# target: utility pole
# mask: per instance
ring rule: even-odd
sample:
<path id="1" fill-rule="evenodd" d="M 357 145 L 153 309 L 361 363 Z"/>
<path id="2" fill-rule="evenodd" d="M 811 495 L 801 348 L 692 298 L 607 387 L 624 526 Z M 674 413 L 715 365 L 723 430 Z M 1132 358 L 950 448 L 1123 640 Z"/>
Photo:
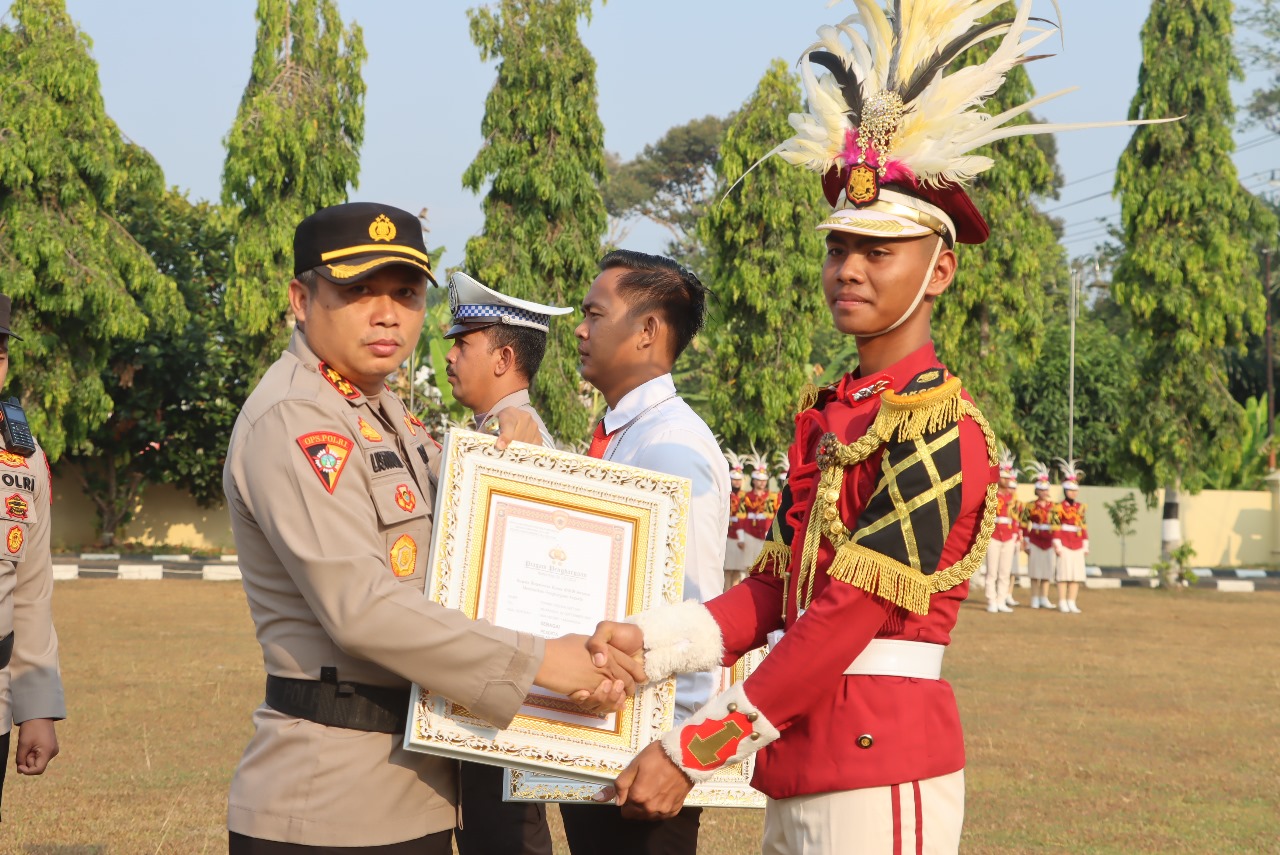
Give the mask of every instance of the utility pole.
<path id="1" fill-rule="evenodd" d="M 1271 284 L 1271 259 L 1273 250 L 1267 248 L 1262 250 L 1264 257 L 1264 296 L 1266 303 L 1266 327 L 1265 336 L 1266 384 L 1268 424 L 1269 471 L 1274 472 L 1276 468 L 1275 433 L 1274 427 L 1275 421 L 1274 355 L 1273 332 L 1273 314 Z"/>
<path id="2" fill-rule="evenodd" d="M 1082 273 L 1081 266 L 1077 264 L 1072 267 L 1070 279 L 1069 306 L 1069 379 L 1068 402 L 1069 409 L 1068 430 L 1068 460 L 1074 460 L 1074 410 L 1076 322 L 1078 309 L 1078 297 Z"/>

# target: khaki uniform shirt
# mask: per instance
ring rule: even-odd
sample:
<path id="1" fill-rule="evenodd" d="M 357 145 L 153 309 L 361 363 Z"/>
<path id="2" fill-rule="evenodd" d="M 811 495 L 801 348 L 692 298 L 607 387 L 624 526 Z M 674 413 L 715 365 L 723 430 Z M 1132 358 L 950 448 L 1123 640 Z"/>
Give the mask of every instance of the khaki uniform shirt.
<path id="1" fill-rule="evenodd" d="M 537 411 L 532 406 L 527 388 L 512 393 L 499 400 L 488 412 L 474 414 L 473 418 L 474 430 L 479 431 L 484 431 L 484 423 L 492 415 L 496 415 L 506 408 L 514 408 L 525 411 L 531 415 L 538 428 L 544 445 L 548 447 L 557 447 L 555 442 Z"/>
<path id="2" fill-rule="evenodd" d="M 13 724 L 39 718 L 64 719 L 66 712 L 59 669 L 57 638 L 52 619 L 53 570 L 50 547 L 51 515 L 51 488 L 48 461 L 42 448 L 28 459 L 8 451 L 0 437 L 0 619 L 0 637 L 14 632 L 14 648 L 9 666 L 0 672 L 0 734 L 9 732 Z"/>
<path id="3" fill-rule="evenodd" d="M 544 643 L 534 636 L 499 628 L 428 601 L 423 594 L 439 448 L 389 390 L 372 400 L 319 360 L 296 331 L 287 352 L 272 366 L 244 405 L 233 432 L 223 476 L 243 581 L 268 675 L 318 680 L 322 666 L 336 666 L 339 680 L 407 689 L 412 680 L 463 705 L 499 727 L 509 724 L 527 693 L 543 655 Z M 407 841 L 452 827 L 456 817 L 456 761 L 403 750 L 403 736 L 329 727 L 284 715 L 264 705 L 254 712 L 255 732 L 230 785 L 229 830 L 256 838 L 309 845 L 374 846 Z"/>

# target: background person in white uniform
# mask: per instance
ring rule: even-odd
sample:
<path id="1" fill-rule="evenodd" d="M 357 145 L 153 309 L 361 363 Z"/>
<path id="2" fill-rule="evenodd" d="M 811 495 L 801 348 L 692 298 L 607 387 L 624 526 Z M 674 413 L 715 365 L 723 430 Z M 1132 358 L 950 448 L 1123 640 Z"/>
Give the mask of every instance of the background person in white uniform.
<path id="1" fill-rule="evenodd" d="M 610 407 L 593 434 L 591 456 L 690 478 L 692 486 L 683 598 L 704 601 L 721 594 L 730 487 L 725 460 L 709 427 L 677 394 L 671 374 L 674 363 L 704 324 L 706 289 L 693 273 L 668 258 L 623 250 L 608 253 L 583 303 L 584 320 L 577 328 L 582 375 L 600 391 Z M 701 809 L 685 807 L 673 819 L 657 821 L 626 820 L 615 805 L 562 805 L 562 815 L 572 855 L 695 854 Z M 681 722 L 709 699 L 716 679 L 711 672 L 678 676 L 676 698 L 676 722 Z"/>

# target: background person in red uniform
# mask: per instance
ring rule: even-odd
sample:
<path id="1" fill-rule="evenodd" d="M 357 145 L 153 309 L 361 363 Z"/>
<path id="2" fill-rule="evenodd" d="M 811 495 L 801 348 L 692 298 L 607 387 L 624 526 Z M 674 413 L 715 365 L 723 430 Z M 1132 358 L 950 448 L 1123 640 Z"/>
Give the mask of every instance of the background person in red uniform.
<path id="1" fill-rule="evenodd" d="M 728 449 L 724 453 L 730 468 L 729 522 L 726 537 L 726 544 L 724 565 L 726 590 L 743 580 L 749 565 L 745 559 L 745 546 L 739 538 L 738 530 L 745 513 L 741 507 L 746 493 L 744 486 L 744 462 L 738 454 Z"/>
<path id="2" fill-rule="evenodd" d="M 754 452 L 745 459 L 752 466 L 751 481 L 752 489 L 742 497 L 737 530 L 741 550 L 744 554 L 746 568 L 750 568 L 757 560 L 767 541 L 778 509 L 780 498 L 779 494 L 769 490 L 769 465 L 765 457 Z"/>
<path id="3" fill-rule="evenodd" d="M 808 112 L 789 118 L 797 133 L 774 151 L 786 160 L 819 172 L 834 212 L 818 227 L 827 232 L 822 287 L 836 329 L 856 339 L 859 366 L 834 384 L 803 393 L 777 531 L 744 583 L 705 604 L 687 603 L 600 625 L 589 646 L 602 658 L 607 644 L 642 653 L 648 679 L 733 661 L 771 637 L 771 651 L 751 677 L 724 692 L 639 754 L 616 781 L 616 799 L 631 816 L 666 816 L 677 810 L 693 784 L 758 751 L 753 784 L 768 796 L 763 847 L 765 853 L 956 852 L 963 820 L 963 739 L 953 691 L 940 677 L 943 651 L 995 525 L 998 448 L 988 426 L 961 385 L 936 358 L 929 329 L 933 305 L 956 277 L 955 242 L 982 243 L 989 229 L 961 184 L 994 164 L 973 150 L 1029 128 L 1002 125 L 1018 108 L 994 118 L 977 112 L 1011 67 L 1025 61 L 1053 31 L 1031 23 L 1029 0 L 1017 3 L 1015 19 L 987 27 L 979 22 L 994 4 L 972 0 L 893 2 L 894 14 L 862 1 L 841 28 L 826 28 L 800 61 Z M 969 48 L 989 39 L 1001 40 L 989 59 L 948 76 L 945 69 Z"/>
<path id="4" fill-rule="evenodd" d="M 1031 466 L 1036 473 L 1034 484 L 1036 500 L 1024 508 L 1022 518 L 1024 536 L 1023 548 L 1028 554 L 1028 571 L 1031 588 L 1031 609 L 1054 608 L 1048 597 L 1050 588 L 1055 579 L 1056 563 L 1056 554 L 1053 544 L 1053 524 L 1056 506 L 1049 498 L 1050 488 L 1050 476 L 1048 466 L 1038 461 L 1032 461 Z"/>
<path id="5" fill-rule="evenodd" d="M 995 525 L 986 558 L 985 593 L 988 613 L 1011 613 L 1012 609 L 1007 602 L 1010 598 L 1012 575 L 1021 539 L 1021 507 L 1016 498 L 1017 472 L 1013 455 L 1006 447 L 1001 456 Z"/>
<path id="6" fill-rule="evenodd" d="M 1081 613 L 1076 601 L 1080 587 L 1086 577 L 1085 557 L 1090 550 L 1085 515 L 1087 506 L 1077 501 L 1079 482 L 1084 473 L 1078 466 L 1078 461 L 1058 459 L 1057 463 L 1063 476 L 1062 486 L 1064 493 L 1064 500 L 1056 506 L 1053 527 L 1053 544 L 1057 557 L 1057 582 L 1059 598 L 1058 607 L 1061 613 Z"/>

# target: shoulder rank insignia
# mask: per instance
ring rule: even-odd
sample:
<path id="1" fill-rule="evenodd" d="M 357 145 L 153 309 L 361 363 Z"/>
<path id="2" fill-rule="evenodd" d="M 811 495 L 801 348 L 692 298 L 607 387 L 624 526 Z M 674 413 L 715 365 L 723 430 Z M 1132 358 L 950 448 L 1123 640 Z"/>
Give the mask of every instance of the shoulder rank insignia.
<path id="1" fill-rule="evenodd" d="M 26 520 L 28 516 L 29 508 L 27 500 L 16 492 L 5 499 L 5 509 L 11 518 L 22 520 Z"/>
<path id="2" fill-rule="evenodd" d="M 416 507 L 416 497 L 407 484 L 397 484 L 395 491 L 395 501 L 398 506 L 407 513 L 411 513 Z"/>
<path id="3" fill-rule="evenodd" d="M 0 450 L 0 463 L 11 468 L 29 468 L 26 458 L 7 450 Z"/>
<path id="4" fill-rule="evenodd" d="M 413 436 L 417 436 L 417 427 L 414 425 L 419 425 L 422 423 L 406 411 L 404 418 L 404 422 L 407 428 Z"/>
<path id="5" fill-rule="evenodd" d="M 322 361 L 318 365 L 320 375 L 325 378 L 336 391 L 348 400 L 357 400 L 361 395 L 354 385 L 337 371 Z"/>
<path id="6" fill-rule="evenodd" d="M 349 454 L 354 445 L 352 440 L 342 435 L 326 431 L 306 434 L 297 438 L 297 442 L 309 461 L 324 487 L 331 495 L 334 491 L 341 473 L 349 458 Z"/>
<path id="7" fill-rule="evenodd" d="M 398 577 L 412 576 L 415 571 L 418 550 L 415 540 L 408 534 L 402 534 L 395 541 L 390 551 L 390 563 L 393 574 Z"/>
<path id="8" fill-rule="evenodd" d="M 15 555 L 21 551 L 25 538 L 22 526 L 14 525 L 9 528 L 6 538 L 6 547 L 10 555 Z"/>
<path id="9" fill-rule="evenodd" d="M 384 438 L 362 417 L 358 417 L 359 430 L 361 435 L 367 440 L 371 442 L 381 442 Z"/>

